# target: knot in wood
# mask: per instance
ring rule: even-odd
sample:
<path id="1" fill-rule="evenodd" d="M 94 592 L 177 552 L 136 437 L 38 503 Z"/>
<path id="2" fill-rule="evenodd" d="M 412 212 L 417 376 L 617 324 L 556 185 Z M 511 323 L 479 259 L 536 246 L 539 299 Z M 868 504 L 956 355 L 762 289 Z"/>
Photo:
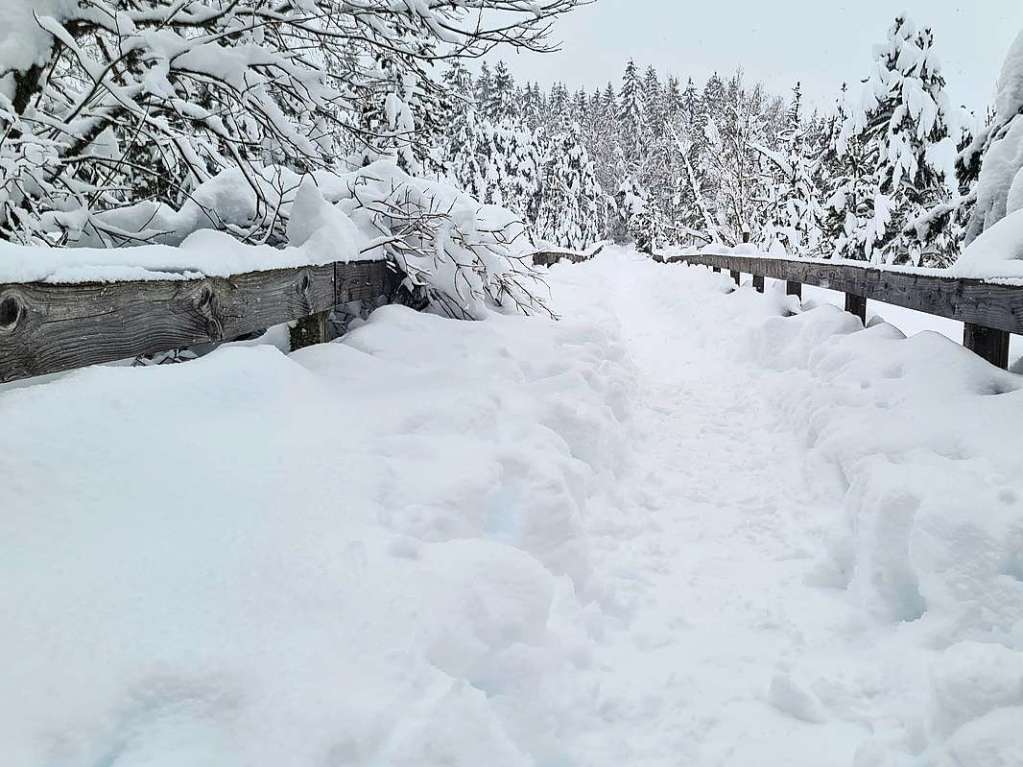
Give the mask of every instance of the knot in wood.
<path id="1" fill-rule="evenodd" d="M 0 332 L 10 332 L 16 327 L 22 317 L 23 309 L 23 303 L 20 297 L 16 293 L 8 292 L 0 296 Z"/>
<path id="2" fill-rule="evenodd" d="M 221 319 L 221 308 L 219 298 L 215 287 L 208 281 L 203 281 L 197 292 L 195 303 L 196 312 L 205 320 L 206 333 L 212 340 L 219 340 L 223 338 L 223 325 Z"/>

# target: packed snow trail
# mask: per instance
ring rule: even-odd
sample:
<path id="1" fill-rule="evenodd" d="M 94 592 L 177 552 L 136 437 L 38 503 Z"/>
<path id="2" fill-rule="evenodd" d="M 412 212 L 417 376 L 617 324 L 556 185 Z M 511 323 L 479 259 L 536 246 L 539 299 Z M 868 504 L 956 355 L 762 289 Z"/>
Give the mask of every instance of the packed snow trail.
<path id="1" fill-rule="evenodd" d="M 637 254 L 613 250 L 588 263 L 551 268 L 552 302 L 563 321 L 501 317 L 465 324 L 387 306 L 340 342 L 283 355 L 266 340 L 227 347 L 190 364 L 137 369 L 98 368 L 0 393 L 0 420 L 19 448 L 1 456 L 0 657 L 0 742 L 11 767 L 473 766 L 550 767 L 1019 765 L 1023 759 L 1023 456 L 1018 449 L 1023 397 L 1019 381 L 933 333 L 906 339 L 888 324 L 867 328 L 833 306 L 800 305 L 774 288 L 761 296 L 705 269 L 658 265 Z"/>
<path id="2" fill-rule="evenodd" d="M 607 510 L 606 529 L 590 529 L 596 569 L 608 579 L 607 585 L 626 605 L 627 626 L 598 656 L 600 690 L 617 714 L 606 717 L 582 764 L 847 764 L 857 736 L 846 724 L 811 728 L 798 719 L 815 718 L 815 712 L 773 709 L 767 695 L 774 673 L 781 673 L 774 702 L 784 708 L 799 709 L 783 669 L 811 644 L 834 645 L 842 640 L 850 611 L 832 594 L 801 583 L 812 544 L 813 515 L 835 518 L 838 494 L 823 495 L 808 485 L 797 436 L 782 429 L 751 373 L 736 363 L 736 348 L 722 339 L 731 329 L 701 318 L 707 308 L 685 297 L 683 282 L 610 260 L 589 269 L 603 271 L 601 297 L 579 289 L 572 296 L 612 308 L 635 367 L 633 473 L 617 504 Z M 569 317 L 586 311 L 585 306 L 572 306 Z M 558 307 L 566 307 L 572 298 L 559 296 Z"/>

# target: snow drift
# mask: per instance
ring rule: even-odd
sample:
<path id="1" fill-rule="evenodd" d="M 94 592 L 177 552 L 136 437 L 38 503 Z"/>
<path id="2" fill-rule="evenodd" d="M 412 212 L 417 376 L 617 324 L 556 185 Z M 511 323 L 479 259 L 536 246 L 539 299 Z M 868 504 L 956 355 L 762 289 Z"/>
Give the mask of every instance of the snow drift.
<path id="1" fill-rule="evenodd" d="M 620 470 L 612 436 L 625 416 L 620 397 L 630 377 L 611 341 L 573 323 L 530 325 L 496 315 L 482 323 L 454 323 L 388 306 L 339 343 L 307 349 L 288 357 L 269 346 L 226 347 L 194 363 L 150 368 L 96 368 L 0 395 L 0 411 L 8 429 L 24 436 L 21 449 L 0 459 L 0 482 L 5 492 L 2 533 L 0 613 L 4 618 L 0 668 L 0 736 L 6 766 L 73 765 L 463 764 L 521 765 L 559 761 L 557 679 L 587 660 L 588 634 L 581 604 L 593 598 L 587 543 L 580 529 L 590 495 Z"/>

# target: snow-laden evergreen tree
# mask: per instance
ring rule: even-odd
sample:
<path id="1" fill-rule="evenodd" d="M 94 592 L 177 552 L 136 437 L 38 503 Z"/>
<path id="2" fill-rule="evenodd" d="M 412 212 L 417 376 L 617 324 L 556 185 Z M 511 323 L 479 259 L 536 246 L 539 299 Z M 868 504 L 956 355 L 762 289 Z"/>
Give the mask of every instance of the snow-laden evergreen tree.
<path id="1" fill-rule="evenodd" d="M 657 211 L 651 210 L 651 203 L 647 192 L 631 175 L 624 178 L 616 192 L 616 224 L 613 231 L 616 240 L 623 242 L 632 241 L 641 252 L 652 253 L 660 234 L 658 227 L 660 220 Z"/>
<path id="2" fill-rule="evenodd" d="M 645 117 L 650 139 L 653 143 L 658 141 L 663 134 L 665 115 L 664 95 L 662 86 L 656 70 L 653 66 L 648 66 L 644 74 L 642 91 Z"/>
<path id="3" fill-rule="evenodd" d="M 579 88 L 572 97 L 570 112 L 570 122 L 581 124 L 587 120 L 588 112 L 588 98 L 585 90 Z"/>
<path id="4" fill-rule="evenodd" d="M 591 153 L 596 166 L 598 180 L 604 190 L 616 190 L 621 180 L 622 164 L 618 159 L 623 155 L 620 143 L 620 130 L 618 124 L 618 98 L 613 84 L 608 82 L 602 93 L 594 120 L 593 139 L 591 146 Z"/>
<path id="5" fill-rule="evenodd" d="M 873 158 L 869 155 L 865 140 L 861 134 L 841 135 L 850 112 L 848 87 L 844 83 L 837 107 L 835 124 L 828 138 L 828 150 L 824 160 L 830 169 L 827 179 L 823 224 L 825 251 L 830 248 L 831 252 L 829 257 L 862 261 L 865 257 L 863 242 L 865 222 L 873 220 L 875 200 L 880 193 L 877 183 Z"/>
<path id="6" fill-rule="evenodd" d="M 558 82 L 551 87 L 550 96 L 547 101 L 547 108 L 543 123 L 543 127 L 550 131 L 558 131 L 564 128 L 570 120 L 571 100 L 570 94 L 564 83 Z"/>
<path id="7" fill-rule="evenodd" d="M 474 100 L 477 106 L 478 118 L 482 120 L 488 120 L 487 107 L 493 103 L 493 98 L 492 94 L 494 86 L 494 79 L 492 71 L 488 63 L 485 60 L 481 65 L 479 74 L 474 83 Z"/>
<path id="8" fill-rule="evenodd" d="M 935 215 L 934 210 L 946 210 L 958 187 L 955 169 L 960 120 L 944 91 L 945 84 L 933 47 L 933 34 L 929 28 L 918 29 L 908 18 L 899 16 L 890 29 L 885 43 L 875 48 L 875 66 L 864 87 L 859 103 L 851 106 L 839 138 L 839 152 L 858 152 L 848 144 L 855 140 L 861 142 L 867 163 L 873 167 L 873 200 L 851 195 L 843 212 L 856 219 L 852 234 L 856 246 L 851 255 L 873 261 L 947 266 L 957 257 L 960 237 L 951 212 Z"/>
<path id="9" fill-rule="evenodd" d="M 770 178 L 761 148 L 769 143 L 765 110 L 768 100 L 761 84 L 747 89 L 741 71 L 730 77 L 717 109 L 717 119 L 708 117 L 705 133 L 709 145 L 705 159 L 712 178 L 711 183 L 719 235 L 729 244 L 741 243 L 748 235 L 754 242 L 760 239 L 770 201 L 769 184 Z"/>
<path id="10" fill-rule="evenodd" d="M 822 254 L 822 222 L 824 213 L 817 181 L 821 156 L 807 135 L 808 129 L 803 117 L 801 84 L 797 83 L 786 115 L 786 127 L 781 136 L 780 146 L 777 152 L 763 147 L 764 154 L 774 163 L 774 184 L 772 189 L 771 216 L 762 236 L 762 243 L 767 250 L 773 250 L 776 245 L 782 247 L 788 254 L 813 257 Z"/>
<path id="11" fill-rule="evenodd" d="M 524 90 L 521 108 L 521 120 L 528 130 L 533 131 L 540 127 L 541 122 L 545 107 L 545 102 L 539 84 L 535 83 L 527 83 Z"/>
<path id="12" fill-rule="evenodd" d="M 494 69 L 492 81 L 481 101 L 482 114 L 486 120 L 496 125 L 515 120 L 519 115 L 519 109 L 515 96 L 515 81 L 503 60 L 498 62 Z"/>
<path id="13" fill-rule="evenodd" d="M 634 60 L 630 59 L 624 72 L 622 86 L 618 95 L 618 126 L 620 134 L 620 144 L 626 165 L 624 173 L 637 178 L 641 175 L 648 148 L 648 128 L 646 110 L 646 100 L 643 82 Z"/>
<path id="14" fill-rule="evenodd" d="M 717 222 L 712 210 L 712 193 L 707 182 L 709 162 L 705 162 L 705 155 L 709 149 L 708 136 L 708 116 L 705 100 L 690 77 L 682 94 L 679 114 L 675 123 L 669 123 L 669 131 L 676 160 L 674 164 L 678 169 L 679 181 L 678 190 L 679 196 L 676 229 L 676 241 L 692 243 L 695 239 L 705 242 L 718 241 Z"/>
<path id="15" fill-rule="evenodd" d="M 584 145 L 582 132 L 578 123 L 572 123 L 567 130 L 553 137 L 549 145 L 544 177 L 543 194 L 537 229 L 542 239 L 560 246 L 582 250 L 603 238 L 606 224 L 607 202 L 596 176 L 593 164 Z"/>
<path id="16" fill-rule="evenodd" d="M 976 201 L 965 232 L 965 243 L 969 244 L 986 230 L 994 226 L 1006 217 L 1023 209 L 1023 32 L 1020 32 L 1011 47 L 999 76 L 995 106 L 985 127 L 961 154 L 960 163 L 970 177 L 977 179 L 977 187 L 973 196 Z"/>
<path id="17" fill-rule="evenodd" d="M 443 146 L 446 127 L 445 120 L 451 117 L 458 94 L 435 80 L 432 72 L 436 53 L 436 42 L 429 35 L 408 33 L 406 45 L 416 51 L 416 56 L 402 67 L 392 50 L 382 49 L 377 55 L 380 76 L 369 84 L 363 110 L 363 127 L 366 138 L 362 153 L 363 165 L 384 157 L 392 158 L 401 169 L 412 175 L 435 175 L 443 171 Z"/>
<path id="18" fill-rule="evenodd" d="M 541 139 L 542 131 L 531 131 L 521 122 L 507 120 L 497 125 L 479 117 L 474 110 L 470 110 L 449 141 L 446 162 L 447 173 L 457 184 L 483 203 L 507 208 L 520 216 L 522 221 L 530 226 L 535 226 L 539 213 L 542 189 L 544 148 Z"/>

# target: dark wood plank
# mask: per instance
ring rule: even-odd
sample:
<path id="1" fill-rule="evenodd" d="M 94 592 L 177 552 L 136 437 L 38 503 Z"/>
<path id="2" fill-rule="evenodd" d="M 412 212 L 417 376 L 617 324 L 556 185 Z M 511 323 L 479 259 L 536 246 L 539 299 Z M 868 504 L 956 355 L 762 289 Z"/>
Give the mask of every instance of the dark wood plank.
<path id="1" fill-rule="evenodd" d="M 765 293 L 765 278 L 761 275 L 753 275 L 752 284 L 755 290 L 760 293 Z"/>
<path id="2" fill-rule="evenodd" d="M 229 277 L 186 280 L 62 284 L 34 283 L 0 285 L 0 383 L 9 381 L 198 344 L 228 340 L 281 323 L 297 320 L 347 302 L 376 299 L 392 293 L 396 284 L 393 271 L 384 261 L 342 263 L 245 273 Z"/>
<path id="3" fill-rule="evenodd" d="M 845 311 L 857 316 L 864 325 L 866 325 L 866 319 L 867 299 L 862 296 L 846 293 L 845 296 Z"/>
<path id="4" fill-rule="evenodd" d="M 734 282 L 737 287 L 741 284 L 741 271 L 735 270 L 730 270 L 730 275 Z M 697 262 L 690 262 L 693 263 L 699 263 Z"/>
<path id="5" fill-rule="evenodd" d="M 992 364 L 1003 369 L 1008 368 L 1010 340 L 1010 334 L 1004 331 L 994 329 L 971 323 L 964 323 L 964 346 L 979 355 Z"/>
<path id="6" fill-rule="evenodd" d="M 802 283 L 796 281 L 786 280 L 786 294 L 788 295 L 795 296 L 800 299 L 802 298 Z"/>
<path id="7" fill-rule="evenodd" d="M 959 321 L 1019 334 L 1023 332 L 1023 286 L 1004 285 L 973 279 L 960 279 L 935 275 L 909 269 L 896 271 L 865 266 L 801 260 L 698 254 L 667 258 L 668 263 L 685 260 L 690 263 L 761 275 L 769 278 L 809 284 L 913 309 Z"/>

